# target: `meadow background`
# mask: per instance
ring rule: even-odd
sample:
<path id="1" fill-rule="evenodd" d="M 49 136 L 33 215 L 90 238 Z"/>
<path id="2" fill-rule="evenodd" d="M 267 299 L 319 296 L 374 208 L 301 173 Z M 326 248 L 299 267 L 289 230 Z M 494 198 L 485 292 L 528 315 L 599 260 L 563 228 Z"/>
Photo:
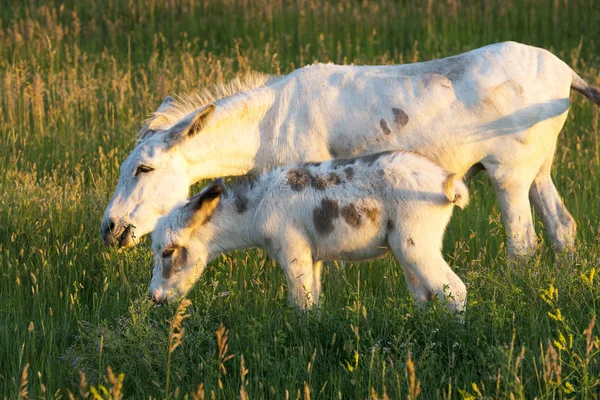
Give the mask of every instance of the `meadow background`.
<path id="1" fill-rule="evenodd" d="M 484 173 L 469 183 L 473 201 L 465 211 L 456 211 L 445 240 L 444 256 L 469 286 L 468 311 L 462 326 L 437 301 L 420 310 L 412 304 L 398 264 L 391 258 L 359 264 L 333 265 L 324 271 L 324 297 L 321 312 L 300 314 L 288 307 L 285 280 L 279 268 L 260 251 L 239 252 L 215 259 L 189 296 L 192 304 L 175 319 L 176 305 L 156 307 L 145 298 L 151 273 L 151 253 L 147 239 L 135 249 L 120 251 L 103 247 L 99 235 L 100 218 L 117 183 L 119 164 L 134 146 L 136 131 L 167 94 L 194 92 L 253 70 L 280 74 L 316 61 L 365 64 L 409 63 L 447 56 L 506 39 L 547 48 L 565 60 L 587 80 L 600 87 L 600 5 L 597 0 L 379 1 L 214 1 L 136 0 L 3 1 L 0 21 L 0 397 L 61 398 L 88 396 L 138 398 L 387 398 L 583 398 L 598 399 L 600 391 L 599 315 L 600 303 L 600 163 L 599 107 L 573 92 L 571 110 L 556 153 L 553 179 L 579 226 L 577 249 L 573 255 L 554 255 L 537 221 L 542 247 L 532 259 L 510 264 L 506 257 L 505 236 L 493 190 Z"/>

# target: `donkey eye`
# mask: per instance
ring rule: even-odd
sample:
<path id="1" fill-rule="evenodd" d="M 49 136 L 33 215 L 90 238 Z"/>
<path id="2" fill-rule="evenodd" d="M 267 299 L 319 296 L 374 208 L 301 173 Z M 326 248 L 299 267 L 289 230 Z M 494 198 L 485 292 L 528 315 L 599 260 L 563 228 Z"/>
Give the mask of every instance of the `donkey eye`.
<path id="1" fill-rule="evenodd" d="M 169 249 L 165 249 L 162 253 L 162 257 L 164 258 L 167 258 L 172 256 L 175 250 L 175 248 L 167 248 Z"/>
<path id="2" fill-rule="evenodd" d="M 154 169 L 148 166 L 144 165 L 139 165 L 141 166 L 138 166 L 135 172 L 135 176 L 136 176 L 143 173 L 147 173 L 153 171 Z"/>

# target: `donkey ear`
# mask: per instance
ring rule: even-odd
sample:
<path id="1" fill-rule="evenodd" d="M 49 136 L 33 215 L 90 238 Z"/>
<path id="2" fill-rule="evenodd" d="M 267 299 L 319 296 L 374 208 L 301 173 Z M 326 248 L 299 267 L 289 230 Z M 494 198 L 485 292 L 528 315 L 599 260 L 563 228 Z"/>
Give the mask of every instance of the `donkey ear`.
<path id="1" fill-rule="evenodd" d="M 193 226 L 202 225 L 208 222 L 219 203 L 224 189 L 224 182 L 220 177 L 204 188 L 201 192 L 196 195 L 189 201 L 187 206 L 188 210 L 189 218 L 188 222 L 189 226 Z"/>
<path id="2" fill-rule="evenodd" d="M 173 97 L 167 95 L 160 106 L 158 108 L 159 111 L 163 111 L 171 106 L 175 101 Z"/>
<path id="3" fill-rule="evenodd" d="M 205 107 L 196 114 L 193 118 L 188 130 L 187 135 L 190 137 L 195 135 L 202 130 L 214 112 L 216 107 L 214 103 Z"/>
<path id="4" fill-rule="evenodd" d="M 168 137 L 174 141 L 180 141 L 194 136 L 201 131 L 215 110 L 215 104 L 209 104 L 195 113 L 195 114 L 190 117 L 189 116 L 185 118 L 172 127 Z"/>

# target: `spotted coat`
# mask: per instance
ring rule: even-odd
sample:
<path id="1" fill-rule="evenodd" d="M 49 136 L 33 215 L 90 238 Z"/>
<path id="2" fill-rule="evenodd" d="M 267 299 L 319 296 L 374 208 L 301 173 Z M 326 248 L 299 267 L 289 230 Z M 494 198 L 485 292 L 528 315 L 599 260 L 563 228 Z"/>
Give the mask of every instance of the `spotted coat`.
<path id="1" fill-rule="evenodd" d="M 186 293 L 202 273 L 208 261 L 225 251 L 258 246 L 265 248 L 281 265 L 287 277 L 291 303 L 300 307 L 309 307 L 318 302 L 321 289 L 320 278 L 320 262 L 326 260 L 360 260 L 381 256 L 391 249 L 402 266 L 411 292 L 420 301 L 425 301 L 433 295 L 445 296 L 444 286 L 454 295 L 448 306 L 457 312 L 465 308 L 466 287 L 445 263 L 440 251 L 443 234 L 454 204 L 464 208 L 469 198 L 465 184 L 430 160 L 410 152 L 384 152 L 351 159 L 299 164 L 272 170 L 251 181 L 229 187 L 220 180 L 213 182 L 187 203 L 160 220 L 153 236 L 155 264 L 150 291 L 156 301 Z"/>

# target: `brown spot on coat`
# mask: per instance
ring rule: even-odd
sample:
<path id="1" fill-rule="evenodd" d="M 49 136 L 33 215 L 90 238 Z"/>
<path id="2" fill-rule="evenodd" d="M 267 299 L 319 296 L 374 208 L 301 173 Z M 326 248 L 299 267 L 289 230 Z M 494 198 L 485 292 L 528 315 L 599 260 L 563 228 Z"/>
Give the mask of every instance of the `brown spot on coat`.
<path id="1" fill-rule="evenodd" d="M 339 206 L 337 201 L 326 197 L 327 198 L 322 199 L 321 206 L 314 209 L 313 212 L 313 219 L 316 230 L 319 234 L 324 235 L 330 234 L 334 229 L 334 221 L 339 217 L 340 213 Z"/>
<path id="2" fill-rule="evenodd" d="M 324 190 L 327 186 L 327 181 L 325 177 L 321 176 L 314 176 L 311 182 L 312 187 L 313 187 L 318 190 Z"/>
<path id="3" fill-rule="evenodd" d="M 380 121 L 380 125 L 381 129 L 385 135 L 389 135 L 391 134 L 391 130 L 386 120 L 382 118 Z"/>
<path id="4" fill-rule="evenodd" d="M 352 203 L 343 207 L 341 213 L 347 223 L 351 226 L 357 228 L 362 224 L 362 218 L 356 206 Z"/>
<path id="5" fill-rule="evenodd" d="M 235 206 L 238 213 L 241 214 L 248 210 L 248 198 L 241 194 L 238 194 L 235 200 Z"/>
<path id="6" fill-rule="evenodd" d="M 340 177 L 336 174 L 332 172 L 330 174 L 329 172 L 328 178 L 329 182 L 330 182 L 334 185 L 339 185 L 342 181 Z"/>
<path id="7" fill-rule="evenodd" d="M 311 184 L 315 189 L 320 190 L 324 190 L 327 188 L 338 185 L 342 182 L 339 176 L 332 172 L 325 176 L 316 176 L 312 178 Z"/>
<path id="8" fill-rule="evenodd" d="M 353 168 L 352 167 L 348 167 L 344 169 L 344 172 L 346 176 L 347 180 L 351 181 L 353 178 L 355 173 Z"/>
<path id="9" fill-rule="evenodd" d="M 409 119 L 409 118 L 406 112 L 401 109 L 397 108 L 392 108 L 392 109 L 394 116 L 394 121 L 397 126 L 403 127 L 408 123 Z"/>
<path id="10" fill-rule="evenodd" d="M 366 216 L 371 222 L 376 223 L 377 223 L 380 215 L 380 211 L 378 208 L 372 207 L 374 208 L 365 208 L 365 214 Z"/>
<path id="11" fill-rule="evenodd" d="M 415 243 L 412 237 L 409 237 L 407 240 L 407 244 L 411 246 L 414 246 L 415 244 Z"/>
<path id="12" fill-rule="evenodd" d="M 306 186 L 310 184 L 312 180 L 310 173 L 306 169 L 302 168 L 295 169 L 289 169 L 287 176 L 287 180 L 290 187 L 295 191 L 301 191 L 306 188 Z"/>

